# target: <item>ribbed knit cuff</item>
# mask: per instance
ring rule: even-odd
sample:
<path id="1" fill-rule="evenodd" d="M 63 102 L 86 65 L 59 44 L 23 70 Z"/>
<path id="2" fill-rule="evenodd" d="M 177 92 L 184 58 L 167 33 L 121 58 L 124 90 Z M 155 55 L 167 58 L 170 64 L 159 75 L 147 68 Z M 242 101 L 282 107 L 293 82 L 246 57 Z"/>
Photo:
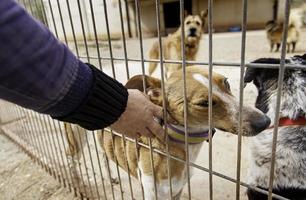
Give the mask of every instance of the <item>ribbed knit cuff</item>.
<path id="1" fill-rule="evenodd" d="M 88 64 L 92 71 L 93 76 L 92 85 L 87 96 L 81 104 L 77 109 L 71 113 L 65 116 L 61 117 L 53 117 L 59 120 L 78 124 L 83 127 L 89 130 L 95 130 L 104 128 L 110 125 L 116 121 L 121 115 L 125 110 L 127 104 L 128 94 L 127 90 L 122 84 L 108 76 L 93 66 Z"/>

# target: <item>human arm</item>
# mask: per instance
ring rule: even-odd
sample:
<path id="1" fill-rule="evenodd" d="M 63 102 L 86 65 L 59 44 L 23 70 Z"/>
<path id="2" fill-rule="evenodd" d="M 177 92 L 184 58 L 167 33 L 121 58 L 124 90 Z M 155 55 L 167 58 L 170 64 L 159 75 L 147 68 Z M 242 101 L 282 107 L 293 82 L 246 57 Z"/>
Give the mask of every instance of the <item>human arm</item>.
<path id="1" fill-rule="evenodd" d="M 110 125 L 117 121 L 119 117 L 128 116 L 133 111 L 124 112 L 127 107 L 130 108 L 128 101 L 129 96 L 127 89 L 118 82 L 92 66 L 85 64 L 74 56 L 72 52 L 63 44 L 57 40 L 49 30 L 42 24 L 35 20 L 13 0 L 1 0 L 0 7 L 0 98 L 7 100 L 38 112 L 51 115 L 54 118 L 69 122 L 76 123 L 88 129 L 93 130 L 100 129 Z M 144 127 L 148 127 L 153 133 L 161 133 L 161 127 L 155 129 L 153 119 L 145 124 L 139 124 L 141 131 Z M 127 119 L 126 122 L 116 123 L 115 130 L 131 122 Z M 143 112 L 142 105 L 132 108 Z M 157 112 L 142 113 L 153 117 Z M 128 132 L 132 138 L 136 134 Z M 132 94 L 134 98 L 140 94 Z M 153 106 L 149 105 L 150 109 L 154 110 Z M 149 134 L 146 132 L 140 134 Z"/>

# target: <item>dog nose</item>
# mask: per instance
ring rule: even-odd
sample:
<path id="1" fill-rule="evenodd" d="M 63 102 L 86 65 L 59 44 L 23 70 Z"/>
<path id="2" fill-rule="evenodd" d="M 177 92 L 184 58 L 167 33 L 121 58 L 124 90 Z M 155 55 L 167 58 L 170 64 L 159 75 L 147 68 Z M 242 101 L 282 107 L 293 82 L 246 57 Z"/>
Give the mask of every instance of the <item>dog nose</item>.
<path id="1" fill-rule="evenodd" d="M 190 28 L 190 33 L 193 34 L 196 32 L 196 28 Z"/>
<path id="2" fill-rule="evenodd" d="M 257 120 L 255 120 L 252 124 L 251 122 L 251 127 L 252 127 L 254 131 L 258 133 L 264 130 L 269 126 L 271 122 L 270 118 L 265 115 L 263 116 L 265 117 L 262 117 Z"/>

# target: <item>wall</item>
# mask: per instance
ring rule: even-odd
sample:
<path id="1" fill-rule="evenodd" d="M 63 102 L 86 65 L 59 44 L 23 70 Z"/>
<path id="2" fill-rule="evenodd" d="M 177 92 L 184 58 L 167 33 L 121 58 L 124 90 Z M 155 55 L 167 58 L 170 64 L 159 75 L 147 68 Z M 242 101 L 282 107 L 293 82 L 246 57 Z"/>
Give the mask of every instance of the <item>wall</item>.
<path id="1" fill-rule="evenodd" d="M 228 31 L 229 27 L 240 26 L 242 21 L 242 0 L 213 0 L 213 17 L 214 29 L 217 31 Z M 248 1 L 248 8 L 247 23 L 248 29 L 254 29 L 263 28 L 267 21 L 273 19 L 273 10 L 274 0 L 254 0 L 252 1 Z M 193 12 L 198 12 L 201 10 L 207 9 L 207 1 L 193 0 L 194 5 L 198 5 L 192 7 L 194 8 Z"/>
<path id="2" fill-rule="evenodd" d="M 119 6 L 117 1 L 110 0 L 106 0 L 107 10 L 108 14 L 109 26 L 112 39 L 117 39 L 121 37 L 121 24 L 119 12 Z M 59 7 L 56 1 L 51 1 L 51 7 L 48 0 L 44 0 L 44 5 L 46 9 L 48 22 L 52 22 L 49 26 L 51 30 L 55 31 L 57 28 L 58 35 L 60 39 L 64 39 L 64 32 L 62 28 L 62 24 L 59 12 Z M 105 17 L 104 12 L 104 5 L 102 0 L 92 0 L 93 5 L 94 17 L 96 24 L 97 32 L 99 40 L 103 40 L 107 39 L 107 33 Z M 86 38 L 94 39 L 93 23 L 89 1 L 87 0 L 80 0 L 80 5 Z M 72 1 L 69 1 L 69 6 L 70 6 L 73 24 L 76 35 L 76 40 L 83 40 L 83 36 L 81 23 L 81 19 L 79 13 L 78 4 L 76 0 Z M 59 0 L 61 12 L 63 17 L 63 24 L 68 40 L 71 41 L 73 40 L 72 28 L 71 25 L 66 0 Z M 125 31 L 127 35 L 126 15 L 124 3 L 122 5 L 123 19 L 125 27 Z M 54 20 L 53 24 L 52 19 L 51 11 L 53 11 Z M 54 27 L 54 24 L 55 23 L 56 28 Z"/>
<path id="3" fill-rule="evenodd" d="M 213 0 L 213 16 L 214 30 L 218 32 L 223 31 L 228 31 L 232 27 L 236 27 L 241 25 L 242 17 L 242 0 Z M 273 19 L 273 10 L 274 0 L 258 0 L 254 1 L 248 1 L 248 29 L 259 29 L 264 28 L 265 23 L 269 20 Z M 155 5 L 155 1 L 147 1 L 143 0 L 145 1 L 141 1 L 142 25 L 144 35 L 148 36 L 157 35 Z M 202 10 L 207 9 L 207 1 L 196 0 L 192 0 L 192 12 L 197 15 Z M 164 12 L 162 6 L 160 6 L 161 28 L 162 33 L 166 34 L 166 33 L 163 21 Z M 172 0 L 165 0 L 160 2 L 162 3 L 174 1 Z M 134 5 L 130 2 L 130 6 Z"/>
<path id="4" fill-rule="evenodd" d="M 240 26 L 242 18 L 242 0 L 214 0 L 213 5 L 213 15 L 214 31 L 228 31 L 230 27 Z M 248 1 L 248 29 L 254 29 L 263 28 L 265 23 L 273 18 L 273 8 L 274 0 L 257 0 L 255 1 Z M 140 1 L 141 23 L 142 31 L 144 37 L 151 37 L 157 35 L 157 26 L 155 5 L 155 1 L 142 0 Z M 119 12 L 118 0 L 106 0 L 109 23 L 110 30 L 112 39 L 116 39 L 121 38 L 121 24 Z M 104 11 L 104 5 L 102 0 L 92 0 L 93 4 L 93 9 L 95 17 L 98 37 L 101 41 L 107 39 L 106 25 Z M 87 38 L 94 39 L 93 25 L 90 6 L 88 0 L 80 0 L 81 10 L 83 16 L 84 28 L 85 34 Z M 51 6 L 50 8 L 48 0 L 44 0 L 44 4 L 46 9 L 48 22 L 52 22 L 51 8 L 54 14 L 54 22 L 57 28 L 57 31 L 60 38 L 64 40 L 64 33 L 62 29 L 62 24 L 59 13 L 59 7 L 56 1 L 51 1 Z M 77 1 L 69 1 L 71 10 L 72 18 L 77 40 L 82 40 L 83 36 Z M 63 25 L 66 31 L 67 39 L 71 41 L 73 37 L 66 0 L 59 0 L 60 4 L 61 12 L 63 16 Z M 135 16 L 135 5 L 134 0 L 129 0 L 128 7 L 130 15 L 130 21 L 132 36 L 136 36 L 137 32 Z M 193 13 L 197 13 L 207 8 L 207 1 L 196 0 L 192 0 L 192 7 Z M 126 10 L 124 1 L 122 0 L 123 21 L 126 35 L 128 35 Z M 161 28 L 162 34 L 166 35 L 164 24 L 164 14 L 162 3 L 160 7 Z M 49 26 L 54 32 L 55 30 L 53 23 Z M 160 3 L 168 2 L 174 0 L 164 0 Z"/>

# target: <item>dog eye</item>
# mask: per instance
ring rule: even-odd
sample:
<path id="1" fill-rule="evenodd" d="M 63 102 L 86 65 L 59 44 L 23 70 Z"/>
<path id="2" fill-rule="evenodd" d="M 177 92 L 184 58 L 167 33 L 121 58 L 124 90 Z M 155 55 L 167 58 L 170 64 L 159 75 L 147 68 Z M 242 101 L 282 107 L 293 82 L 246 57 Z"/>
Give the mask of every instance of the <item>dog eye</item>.
<path id="1" fill-rule="evenodd" d="M 204 100 L 196 104 L 197 105 L 203 107 L 209 107 L 209 101 L 208 100 Z M 213 106 L 217 103 L 215 101 L 212 101 L 212 106 Z"/>
<path id="2" fill-rule="evenodd" d="M 230 85 L 227 80 L 227 79 L 228 78 L 224 79 L 224 84 L 226 88 L 226 89 L 230 91 L 231 89 L 230 90 Z"/>
<path id="3" fill-rule="evenodd" d="M 186 23 L 188 26 L 191 22 L 192 21 L 187 21 Z"/>
<path id="4" fill-rule="evenodd" d="M 200 26 L 200 22 L 196 21 L 196 25 Z"/>

